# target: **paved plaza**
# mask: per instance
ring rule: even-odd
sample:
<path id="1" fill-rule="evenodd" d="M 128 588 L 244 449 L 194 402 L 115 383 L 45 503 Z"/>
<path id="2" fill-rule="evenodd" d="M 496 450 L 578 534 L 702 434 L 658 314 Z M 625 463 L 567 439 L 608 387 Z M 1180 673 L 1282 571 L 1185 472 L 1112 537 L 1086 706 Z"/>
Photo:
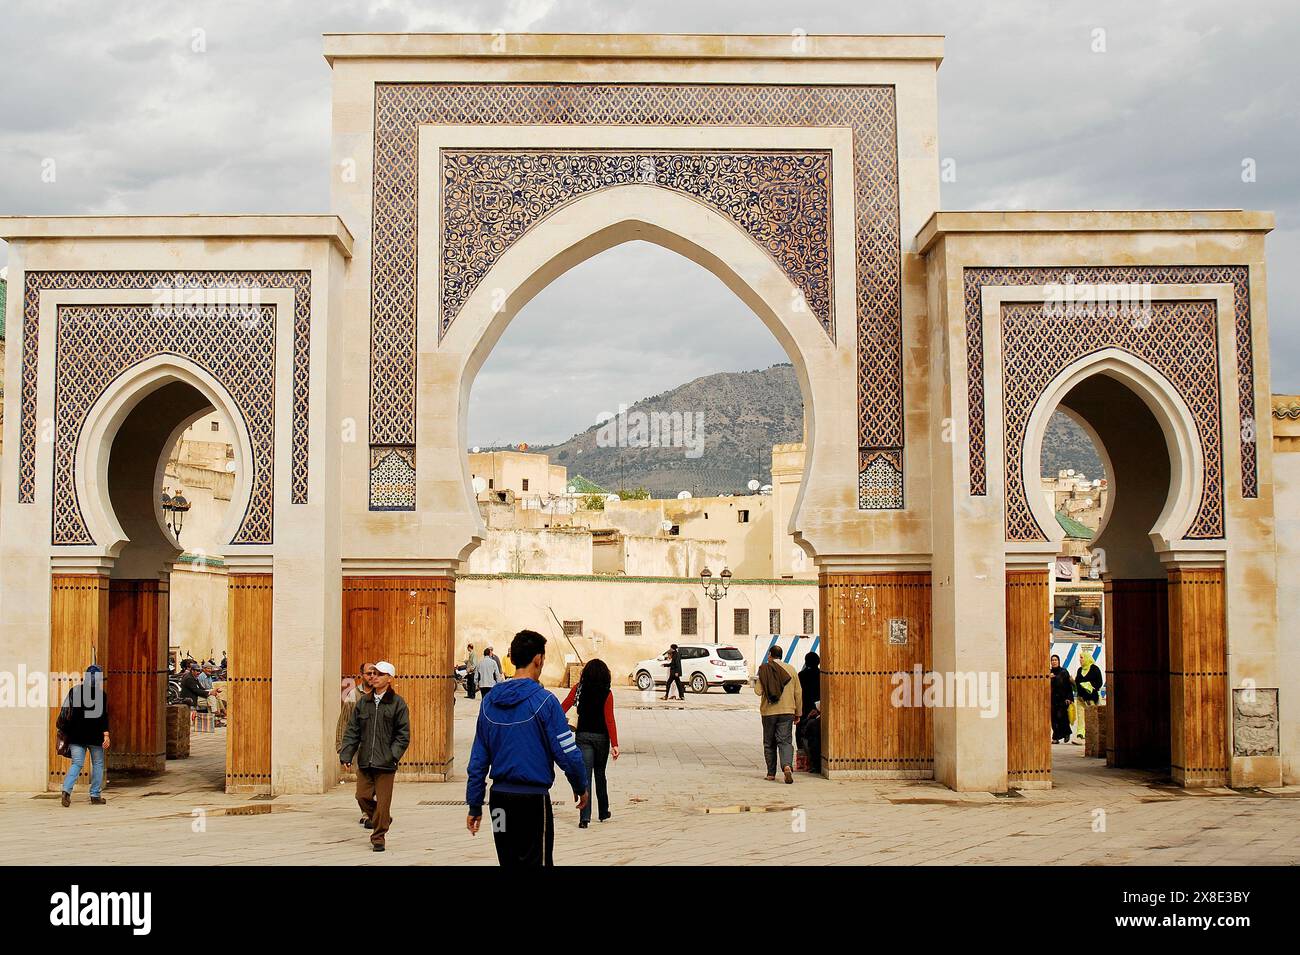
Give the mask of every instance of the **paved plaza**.
<path id="1" fill-rule="evenodd" d="M 756 696 L 711 693 L 668 703 L 622 688 L 616 696 L 622 755 L 610 772 L 613 820 L 580 831 L 563 780 L 556 787 L 556 863 L 569 865 L 860 864 L 1295 864 L 1300 861 L 1300 788 L 1247 792 L 1219 789 L 1191 792 L 1172 788 L 1151 774 L 1106 769 L 1103 761 L 1083 758 L 1082 747 L 1054 746 L 1055 789 L 1009 797 L 954 792 L 932 782 L 826 780 L 798 773 L 793 786 L 764 780 Z M 457 780 L 450 784 L 397 784 L 387 854 L 371 853 L 348 783 L 327 794 L 259 799 L 221 793 L 225 735 L 195 736 L 190 759 L 171 762 L 163 777 L 109 780 L 107 807 L 91 807 L 83 783 L 66 810 L 53 794 L 0 794 L 0 850 L 10 862 L 73 864 L 495 865 L 490 834 L 470 838 L 464 827 L 464 775 L 478 704 L 459 695 L 456 704 Z"/>

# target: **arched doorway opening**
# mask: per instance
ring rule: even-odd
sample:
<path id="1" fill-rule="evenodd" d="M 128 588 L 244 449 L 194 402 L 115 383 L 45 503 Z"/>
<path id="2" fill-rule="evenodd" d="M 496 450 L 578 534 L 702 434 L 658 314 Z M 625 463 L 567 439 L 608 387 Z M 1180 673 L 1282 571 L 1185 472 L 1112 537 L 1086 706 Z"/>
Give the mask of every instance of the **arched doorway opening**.
<path id="1" fill-rule="evenodd" d="M 548 636 L 547 682 L 563 697 L 574 667 L 598 657 L 611 669 L 623 748 L 635 760 L 670 753 L 683 739 L 731 753 L 732 766 L 763 776 L 762 749 L 756 744 L 735 748 L 728 737 L 757 725 L 757 699 L 747 686 L 764 652 L 777 641 L 798 670 L 818 636 L 818 588 L 811 561 L 794 571 L 788 520 L 803 474 L 787 460 L 780 491 L 775 486 L 774 452 L 803 458 L 805 394 L 788 352 L 713 270 L 660 241 L 631 236 L 578 262 L 539 291 L 515 316 L 473 376 L 466 439 L 471 488 L 486 530 L 457 581 L 456 645 L 458 657 L 490 643 L 507 670 L 510 635 L 527 626 Z M 665 701 L 667 671 L 656 662 L 672 643 L 682 651 L 685 698 Z M 477 705 L 460 695 L 456 702 L 458 748 L 463 758 L 472 738 Z M 725 593 L 711 601 L 700 580 L 706 568 L 715 583 L 725 569 L 732 576 Z"/>
<path id="2" fill-rule="evenodd" d="M 1080 748 L 1055 747 L 1055 769 L 1099 766 L 1146 771 L 1184 783 L 1192 782 L 1185 767 L 1223 764 L 1226 751 L 1223 676 L 1226 670 L 1221 569 L 1212 550 L 1192 564 L 1179 550 L 1194 533 L 1193 523 L 1205 510 L 1205 496 L 1218 493 L 1217 486 L 1205 486 L 1202 439 L 1178 393 L 1166 381 L 1135 361 L 1115 358 L 1065 374 L 1049 392 L 1047 412 L 1059 409 L 1077 422 L 1095 445 L 1106 479 L 1097 528 L 1087 548 L 1091 575 L 1104 583 L 1101 651 L 1104 676 L 1101 704 L 1088 730 L 1101 737 Z M 1060 541 L 1070 521 L 1050 512 L 1044 495 L 1034 513 L 1056 518 L 1055 539 Z M 1085 752 L 1098 758 L 1078 765 L 1060 762 Z M 1055 771 L 1055 785 L 1068 784 L 1069 774 Z M 1068 669 L 1077 682 L 1081 668 L 1077 662 Z M 1032 450 L 1041 455 L 1041 439 Z M 1085 639 L 1080 648 L 1096 647 Z"/>
<path id="3" fill-rule="evenodd" d="M 246 699 L 230 708 L 231 691 L 218 671 L 203 677 L 216 680 L 215 692 L 197 708 L 175 706 L 176 666 L 182 653 L 219 665 L 229 649 L 231 671 L 252 662 L 226 646 L 227 604 L 223 552 L 248 508 L 250 489 L 243 463 L 249 459 L 249 438 L 226 409 L 234 406 L 220 386 L 195 367 L 161 357 L 141 364 L 107 390 L 84 417 L 71 470 L 77 510 L 100 557 L 101 610 L 84 622 L 93 645 L 83 649 L 105 669 L 112 740 L 107 763 L 114 786 L 140 784 L 203 792 L 231 788 L 233 765 L 247 764 L 247 754 L 230 743 L 243 732 L 269 760 L 269 697 L 264 713 Z M 51 658 L 78 659 L 77 631 L 59 614 L 61 591 L 86 579 L 55 574 Z M 197 453 L 197 424 L 205 426 L 207 454 Z M 180 736 L 188 736 L 189 747 L 175 745 Z"/>

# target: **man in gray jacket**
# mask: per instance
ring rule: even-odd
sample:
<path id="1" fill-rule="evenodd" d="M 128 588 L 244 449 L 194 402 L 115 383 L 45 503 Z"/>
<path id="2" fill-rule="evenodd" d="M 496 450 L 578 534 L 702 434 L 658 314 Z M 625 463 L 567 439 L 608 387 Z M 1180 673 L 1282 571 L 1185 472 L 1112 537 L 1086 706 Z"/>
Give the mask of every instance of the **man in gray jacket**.
<path id="1" fill-rule="evenodd" d="M 390 662 L 380 661 L 374 665 L 370 696 L 360 698 L 345 732 L 338 757 L 345 770 L 350 770 L 355 760 L 357 778 L 356 799 L 363 813 L 361 824 L 371 831 L 372 851 L 385 852 L 385 836 L 391 825 L 390 811 L 395 773 L 410 741 L 410 725 L 407 703 L 390 688 L 396 670 Z"/>
<path id="2" fill-rule="evenodd" d="M 492 687 L 503 680 L 503 676 L 500 665 L 492 652 L 492 647 L 485 647 L 483 656 L 478 662 L 475 671 L 475 680 L 477 689 L 481 696 L 485 698 Z"/>

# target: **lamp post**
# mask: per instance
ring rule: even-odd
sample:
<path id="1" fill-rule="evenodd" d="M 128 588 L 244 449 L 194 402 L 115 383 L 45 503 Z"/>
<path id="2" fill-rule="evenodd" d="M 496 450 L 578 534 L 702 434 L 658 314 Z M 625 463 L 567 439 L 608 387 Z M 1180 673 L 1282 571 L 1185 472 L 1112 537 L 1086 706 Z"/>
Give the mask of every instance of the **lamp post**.
<path id="1" fill-rule="evenodd" d="M 161 497 L 161 505 L 164 512 L 164 518 L 168 527 L 179 542 L 185 515 L 191 506 L 187 499 L 179 492 L 173 496 L 164 491 Z"/>
<path id="2" fill-rule="evenodd" d="M 715 645 L 719 643 L 718 614 L 718 602 L 727 594 L 732 574 L 725 566 L 716 582 L 707 566 L 700 573 L 702 586 L 707 597 L 713 601 L 714 611 L 714 624 L 713 633 Z"/>

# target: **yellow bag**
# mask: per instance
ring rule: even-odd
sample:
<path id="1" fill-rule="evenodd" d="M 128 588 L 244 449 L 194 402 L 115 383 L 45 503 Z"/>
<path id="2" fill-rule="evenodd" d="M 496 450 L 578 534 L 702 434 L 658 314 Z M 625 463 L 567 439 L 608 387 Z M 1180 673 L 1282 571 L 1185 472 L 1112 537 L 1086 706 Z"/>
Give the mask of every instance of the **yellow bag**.
<path id="1" fill-rule="evenodd" d="M 1076 724 L 1076 704 L 1072 701 L 1069 705 L 1068 716 L 1069 722 L 1072 727 Z"/>

